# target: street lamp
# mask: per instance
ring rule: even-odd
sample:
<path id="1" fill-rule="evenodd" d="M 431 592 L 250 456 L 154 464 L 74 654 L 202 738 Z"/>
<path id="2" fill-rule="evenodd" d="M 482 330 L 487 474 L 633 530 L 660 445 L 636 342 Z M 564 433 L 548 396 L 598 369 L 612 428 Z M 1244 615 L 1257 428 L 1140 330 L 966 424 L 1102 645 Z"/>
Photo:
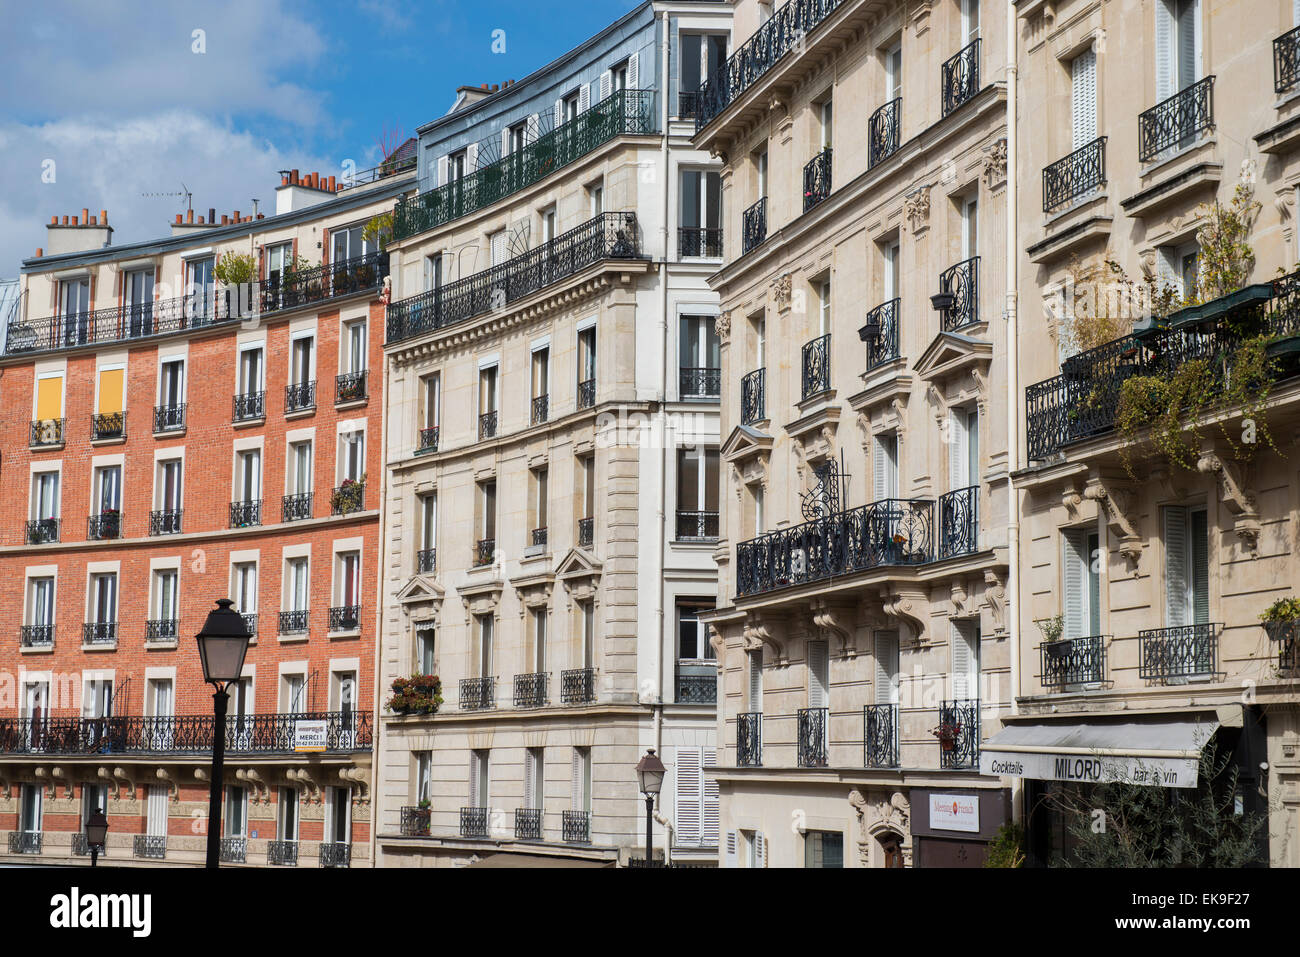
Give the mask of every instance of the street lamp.
<path id="1" fill-rule="evenodd" d="M 242 615 L 232 610 L 233 603 L 228 597 L 216 600 L 218 608 L 210 612 L 197 638 L 204 680 L 216 689 L 213 696 L 215 717 L 206 856 L 206 868 L 219 867 L 219 843 L 225 737 L 225 722 L 228 700 L 227 687 L 242 676 L 243 663 L 251 636 Z"/>
<path id="2" fill-rule="evenodd" d="M 666 768 L 656 755 L 654 749 L 648 749 L 645 755 L 641 758 L 636 767 L 641 792 L 646 796 L 646 867 L 652 866 L 652 820 L 654 800 L 661 790 Z"/>
<path id="3" fill-rule="evenodd" d="M 97 805 L 85 823 L 85 833 L 87 846 L 91 855 L 91 866 L 96 867 L 98 855 L 105 845 L 108 826 L 108 821 L 102 809 Z"/>

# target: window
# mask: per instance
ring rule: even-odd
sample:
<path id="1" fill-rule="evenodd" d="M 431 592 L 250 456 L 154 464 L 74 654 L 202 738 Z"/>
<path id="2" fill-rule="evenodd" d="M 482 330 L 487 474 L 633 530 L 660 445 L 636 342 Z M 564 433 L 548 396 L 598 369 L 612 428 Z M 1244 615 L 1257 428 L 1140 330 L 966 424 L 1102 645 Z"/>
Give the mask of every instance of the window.
<path id="1" fill-rule="evenodd" d="M 148 789 L 146 815 L 146 832 L 148 836 L 165 839 L 167 832 L 169 786 L 165 785 L 151 785 Z"/>
<path id="2" fill-rule="evenodd" d="M 331 674 L 331 710 L 339 712 L 344 727 L 350 727 L 350 719 L 356 710 L 356 690 L 357 680 L 355 671 L 336 671 Z"/>
<path id="3" fill-rule="evenodd" d="M 950 413 L 950 432 L 948 446 L 950 492 L 977 485 L 978 481 L 979 437 L 978 408 L 965 409 L 953 409 Z"/>
<path id="4" fill-rule="evenodd" d="M 266 246 L 264 254 L 265 258 L 265 276 L 270 284 L 275 285 L 293 267 L 293 244 L 289 242 Z"/>
<path id="5" fill-rule="evenodd" d="M 153 576 L 154 616 L 157 621 L 174 623 L 169 635 L 159 637 L 176 637 L 174 624 L 179 617 L 178 610 L 178 591 L 179 573 L 177 569 L 161 569 L 155 571 Z"/>
<path id="6" fill-rule="evenodd" d="M 900 687 L 899 678 L 899 631 L 892 630 L 877 630 L 874 635 L 875 669 L 875 682 L 873 692 L 875 704 L 898 704 Z"/>
<path id="7" fill-rule="evenodd" d="M 172 678 L 151 678 L 146 681 L 146 702 L 147 716 L 154 717 L 169 717 L 174 715 L 174 683 Z"/>
<path id="8" fill-rule="evenodd" d="M 66 319 L 72 319 L 82 316 L 89 311 L 89 298 L 90 282 L 88 278 L 77 278 L 61 281 L 59 285 L 60 305 L 59 314 Z"/>
<path id="9" fill-rule="evenodd" d="M 576 485 L 579 492 L 579 518 L 594 518 L 595 512 L 595 458 L 593 454 L 575 456 L 577 473 L 576 480 Z"/>
<path id="10" fill-rule="evenodd" d="M 594 390 L 596 375 L 596 330 L 594 325 L 579 331 L 577 340 L 578 354 L 578 405 L 580 409 L 594 405 Z"/>
<path id="11" fill-rule="evenodd" d="M 700 89 L 702 82 L 716 75 L 725 64 L 728 38 L 726 34 L 697 34 L 681 33 L 680 38 L 680 90 L 687 93 L 694 92 Z"/>
<path id="12" fill-rule="evenodd" d="M 55 625 L 55 580 L 51 575 L 28 579 L 28 590 L 27 618 L 30 625 L 41 627 Z"/>
<path id="13" fill-rule="evenodd" d="M 43 422 L 62 419 L 64 415 L 63 404 L 63 374 L 46 374 L 37 377 L 36 420 Z M 57 443 L 63 440 L 61 432 L 47 437 L 44 441 Z"/>
<path id="14" fill-rule="evenodd" d="M 45 785 L 22 784 L 21 789 L 19 816 L 19 831 L 26 834 L 38 834 L 42 829 L 43 791 Z"/>
<path id="15" fill-rule="evenodd" d="M 90 583 L 91 615 L 90 622 L 97 624 L 108 624 L 115 623 L 117 619 L 117 572 L 92 574 Z"/>
<path id="16" fill-rule="evenodd" d="M 961 0 L 961 22 L 964 45 L 967 45 L 979 37 L 980 23 L 980 15 L 979 0 Z"/>
<path id="17" fill-rule="evenodd" d="M 121 501 L 121 466 L 117 465 L 99 467 L 95 469 L 93 489 L 95 498 L 94 505 L 96 516 L 120 511 Z"/>
<path id="18" fill-rule="evenodd" d="M 463 149 L 449 155 L 448 160 L 448 165 L 449 181 L 459 181 L 465 177 L 467 170 L 468 161 L 467 150 Z"/>
<path id="19" fill-rule="evenodd" d="M 763 150 L 755 154 L 755 164 L 757 180 L 757 197 L 761 199 L 767 196 L 768 188 L 768 152 L 765 147 Z"/>
<path id="20" fill-rule="evenodd" d="M 590 215 L 593 217 L 600 215 L 603 211 L 603 184 L 597 183 L 587 187 L 587 192 L 589 201 Z"/>
<path id="21" fill-rule="evenodd" d="M 313 362 L 314 346 L 314 337 L 309 335 L 295 338 L 292 343 L 291 349 L 290 372 L 290 383 L 294 385 L 304 385 L 314 380 L 314 366 Z"/>
<path id="22" fill-rule="evenodd" d="M 980 647 L 980 626 L 978 620 L 953 620 L 951 633 L 952 649 L 951 659 L 952 669 L 953 699 L 960 700 L 979 699 Z"/>
<path id="23" fill-rule="evenodd" d="M 332 252 L 331 261 L 335 263 L 363 256 L 374 251 L 372 242 L 363 238 L 364 224 L 356 224 L 351 226 L 331 231 L 330 238 Z"/>
<path id="24" fill-rule="evenodd" d="M 476 652 L 475 657 L 478 669 L 476 677 L 489 678 L 493 676 L 494 619 L 491 614 L 474 616 L 474 625 Z"/>
<path id="25" fill-rule="evenodd" d="M 976 196 L 972 195 L 962 200 L 960 206 L 961 228 L 961 256 L 962 260 L 970 259 L 978 254 L 978 201 Z"/>
<path id="26" fill-rule="evenodd" d="M 1159 280 L 1163 288 L 1172 287 L 1183 301 L 1191 300 L 1197 293 L 1199 281 L 1199 247 L 1195 242 L 1176 246 L 1163 246 L 1159 248 L 1158 266 Z"/>
<path id="27" fill-rule="evenodd" d="M 580 110 L 580 91 L 576 90 L 561 98 L 561 121 L 566 123 L 576 119 Z"/>
<path id="28" fill-rule="evenodd" d="M 110 367 L 102 367 L 97 370 L 97 381 L 95 438 L 119 437 L 122 433 L 123 427 L 120 418 L 124 410 L 125 367 L 119 365 Z"/>
<path id="29" fill-rule="evenodd" d="M 242 786 L 227 786 L 226 793 L 225 820 L 225 836 L 230 837 L 243 838 L 246 834 L 247 808 L 247 792 Z"/>
<path id="30" fill-rule="evenodd" d="M 298 797 L 296 788 L 281 786 L 279 790 L 279 801 L 277 829 L 277 840 L 295 843 L 298 839 Z"/>
<path id="31" fill-rule="evenodd" d="M 308 611 L 308 559 L 304 557 L 290 558 L 286 564 L 286 599 L 288 606 L 286 610 L 293 611 Z"/>
<path id="32" fill-rule="evenodd" d="M 256 614 L 258 605 L 257 598 L 257 562 L 240 562 L 233 565 L 233 600 L 238 611 L 243 614 Z"/>
<path id="33" fill-rule="evenodd" d="M 897 433 L 886 433 L 875 436 L 872 462 L 874 486 L 874 500 L 878 502 L 899 497 L 899 438 Z"/>
<path id="34" fill-rule="evenodd" d="M 257 449 L 251 449 L 237 453 L 236 464 L 236 479 L 235 483 L 236 501 L 245 502 L 254 502 L 261 499 L 261 451 Z"/>
<path id="35" fill-rule="evenodd" d="M 532 527 L 534 533 L 532 545 L 546 545 L 545 537 L 548 521 L 548 501 L 549 493 L 548 468 L 530 469 L 530 507 Z M 542 532 L 541 542 L 535 532 Z"/>
<path id="36" fill-rule="evenodd" d="M 59 512 L 59 495 L 60 473 L 55 471 L 35 473 L 33 477 L 32 508 L 33 513 L 32 517 L 38 520 L 46 520 L 57 519 Z"/>
<path id="37" fill-rule="evenodd" d="M 765 518 L 765 492 L 761 483 L 756 482 L 748 486 L 751 505 L 751 525 L 749 537 L 755 537 L 762 534 L 766 531 Z"/>
<path id="38" fill-rule="evenodd" d="M 441 254 L 435 254 L 424 257 L 424 291 L 432 291 L 440 288 L 443 283 Z"/>
<path id="39" fill-rule="evenodd" d="M 715 397 L 720 394 L 721 382 L 720 343 L 716 330 L 714 316 L 681 316 L 680 321 L 679 359 L 680 365 L 680 392 L 682 397 Z"/>
<path id="40" fill-rule="evenodd" d="M 809 709 L 824 709 L 829 707 L 829 667 L 827 642 L 823 640 L 811 640 L 807 642 L 808 666 L 808 687 L 807 692 Z"/>
<path id="41" fill-rule="evenodd" d="M 547 660 L 546 648 L 547 640 L 547 611 L 545 607 L 529 609 L 528 650 L 528 665 L 532 668 L 532 673 L 539 674 L 546 672 Z"/>
<path id="42" fill-rule="evenodd" d="M 480 369 L 479 376 L 479 408 L 480 416 L 489 414 L 497 411 L 499 394 L 498 393 L 499 385 L 498 366 L 494 364 Z"/>
<path id="43" fill-rule="evenodd" d="M 1207 511 L 1203 508 L 1165 507 L 1163 513 L 1165 556 L 1165 624 L 1169 627 L 1209 623 L 1209 543 Z"/>
<path id="44" fill-rule="evenodd" d="M 182 476 L 183 464 L 181 459 L 159 461 L 158 472 L 156 480 L 156 498 L 158 509 L 167 512 L 178 512 L 182 506 Z"/>
<path id="45" fill-rule="evenodd" d="M 327 816 L 325 836 L 326 841 L 338 844 L 350 844 L 350 827 L 351 789 L 347 787 L 329 787 L 327 793 Z"/>
<path id="46" fill-rule="evenodd" d="M 514 154 L 523 150 L 530 140 L 528 133 L 528 122 L 524 120 L 509 127 L 505 140 L 508 154 Z"/>
<path id="47" fill-rule="evenodd" d="M 89 678 L 84 681 L 81 712 L 84 718 L 90 719 L 112 717 L 113 684 L 112 678 Z"/>
<path id="48" fill-rule="evenodd" d="M 541 811 L 544 804 L 544 750 L 539 747 L 526 748 L 525 755 L 524 808 Z"/>
<path id="49" fill-rule="evenodd" d="M 490 782 L 489 751 L 485 749 L 476 749 L 471 752 L 470 762 L 469 807 L 489 807 L 490 793 Z"/>
<path id="50" fill-rule="evenodd" d="M 548 396 L 549 390 L 549 347 L 542 346 L 532 350 L 531 361 L 531 398 L 536 399 Z M 534 422 L 538 418 L 534 416 Z"/>
<path id="51" fill-rule="evenodd" d="M 420 496 L 419 500 L 420 522 L 420 547 L 424 550 L 434 549 L 436 545 L 437 517 L 437 497 L 435 492 Z"/>
<path id="52" fill-rule="evenodd" d="M 718 537 L 719 485 L 719 454 L 717 449 L 691 448 L 678 448 L 677 457 L 678 513 L 678 539 L 705 539 Z"/>
<path id="53" fill-rule="evenodd" d="M 717 257 L 722 255 L 721 242 L 721 195 L 720 174 L 712 171 L 684 170 L 680 173 L 681 179 L 680 239 L 679 252 L 681 256 Z"/>
<path id="54" fill-rule="evenodd" d="M 542 242 L 548 242 L 556 237 L 557 213 L 553 206 L 541 212 L 542 232 Z"/>
<path id="55" fill-rule="evenodd" d="M 573 751 L 572 768 L 571 806 L 574 811 L 590 813 L 591 807 L 591 775 L 592 765 L 590 747 L 575 747 Z"/>
<path id="56" fill-rule="evenodd" d="M 1063 592 L 1063 637 L 1068 639 L 1101 635 L 1100 592 L 1100 553 L 1098 533 L 1083 529 L 1067 529 L 1062 532 L 1063 556 L 1062 588 Z"/>
<path id="57" fill-rule="evenodd" d="M 299 495 L 312 492 L 313 443 L 310 439 L 291 443 L 289 450 L 289 468 L 287 478 L 288 494 Z"/>
<path id="58" fill-rule="evenodd" d="M 618 91 L 628 89 L 628 60 L 624 61 L 614 66 L 610 72 L 610 85 L 613 91 Z"/>
<path id="59" fill-rule="evenodd" d="M 716 763 L 715 749 L 696 747 L 678 747 L 676 751 L 675 772 L 675 821 L 677 829 L 675 843 L 683 847 L 716 847 L 718 843 L 719 825 L 719 792 L 717 780 L 703 770 Z"/>
<path id="60" fill-rule="evenodd" d="M 882 297 L 882 302 L 888 302 L 900 296 L 900 245 L 897 238 L 893 238 L 877 245 L 881 255 Z"/>
<path id="61" fill-rule="evenodd" d="M 365 435 L 361 430 L 340 434 L 339 438 L 340 470 L 340 481 L 349 479 L 360 482 L 365 472 L 365 457 L 364 453 Z"/>
<path id="62" fill-rule="evenodd" d="M 680 603 L 677 606 L 678 632 L 678 656 L 680 660 L 716 660 L 716 652 L 708 639 L 707 628 L 701 625 L 698 620 L 699 611 L 712 609 L 712 604 Z"/>
<path id="63" fill-rule="evenodd" d="M 416 770 L 414 779 L 416 784 L 416 798 L 417 806 L 422 806 L 427 802 L 431 803 L 432 781 L 432 755 L 430 751 L 415 752 L 415 760 Z"/>
<path id="64" fill-rule="evenodd" d="M 360 555 L 355 550 L 336 554 L 335 578 L 337 602 L 338 606 L 348 608 L 360 605 Z M 351 624 L 357 625 L 355 618 Z"/>
<path id="65" fill-rule="evenodd" d="M 488 235 L 488 243 L 490 254 L 490 265 L 495 266 L 505 262 L 509 257 L 507 246 L 507 229 L 501 229 Z"/>
<path id="66" fill-rule="evenodd" d="M 820 143 L 822 151 L 829 150 L 832 146 L 832 122 L 833 116 L 831 99 L 827 99 L 820 104 L 819 110 L 820 130 Z"/>
<path id="67" fill-rule="evenodd" d="M 417 669 L 420 674 L 427 675 L 436 674 L 436 631 L 430 624 L 416 628 L 416 651 Z"/>
<path id="68" fill-rule="evenodd" d="M 755 713 L 761 713 L 763 709 L 763 651 L 759 649 L 747 653 L 748 671 L 748 711 Z"/>
<path id="69" fill-rule="evenodd" d="M 901 42 L 897 42 L 886 51 L 884 58 L 886 81 L 886 102 L 902 97 L 902 57 Z"/>
<path id="70" fill-rule="evenodd" d="M 88 821 L 92 813 L 98 810 L 106 812 L 107 808 L 107 788 L 102 785 L 82 784 L 81 789 L 81 821 Z"/>
<path id="71" fill-rule="evenodd" d="M 241 350 L 240 354 L 238 383 L 240 395 L 245 395 L 262 391 L 263 351 L 261 346 Z"/>
<path id="72" fill-rule="evenodd" d="M 825 336 L 831 332 L 831 285 L 829 280 L 817 282 L 819 336 Z"/>
<path id="73" fill-rule="evenodd" d="M 367 324 L 365 320 L 357 320 L 344 325 L 345 365 L 343 370 L 345 374 L 356 374 L 365 370 L 367 366 Z"/>
<path id="74" fill-rule="evenodd" d="M 176 407 L 184 403 L 184 360 L 175 359 L 162 361 L 160 375 L 159 404 L 165 407 Z"/>
<path id="75" fill-rule="evenodd" d="M 192 298 L 193 315 L 208 317 L 213 300 L 215 258 L 211 257 L 201 259 L 193 260 L 186 263 L 187 280 L 186 285 L 186 294 Z"/>
<path id="76" fill-rule="evenodd" d="M 804 864 L 805 868 L 843 868 L 843 834 L 839 832 L 817 831 L 806 831 L 804 837 L 805 860 Z"/>
<path id="77" fill-rule="evenodd" d="M 281 688 L 281 713 L 288 714 L 301 714 L 306 710 L 306 680 L 304 675 L 300 673 L 287 673 L 282 675 Z"/>
<path id="78" fill-rule="evenodd" d="M 431 429 L 437 427 L 440 421 L 440 374 L 435 372 L 422 376 L 420 380 L 420 421 L 422 429 Z"/>
<path id="79" fill-rule="evenodd" d="M 589 669 L 594 667 L 594 653 L 596 637 L 595 630 L 595 624 L 594 603 L 590 601 L 583 601 L 577 603 L 581 641 L 581 667 Z"/>
<path id="80" fill-rule="evenodd" d="M 495 542 L 496 536 L 496 495 L 497 489 L 495 480 L 478 483 L 478 525 L 481 541 Z"/>
<path id="81" fill-rule="evenodd" d="M 1202 38 L 1199 0 L 1157 0 L 1155 7 L 1156 12 L 1155 53 L 1157 101 L 1162 101 L 1194 84 L 1201 77 Z"/>
<path id="82" fill-rule="evenodd" d="M 1071 60 L 1072 101 L 1072 149 L 1077 150 L 1097 139 L 1096 68 L 1096 51 L 1090 48 Z"/>

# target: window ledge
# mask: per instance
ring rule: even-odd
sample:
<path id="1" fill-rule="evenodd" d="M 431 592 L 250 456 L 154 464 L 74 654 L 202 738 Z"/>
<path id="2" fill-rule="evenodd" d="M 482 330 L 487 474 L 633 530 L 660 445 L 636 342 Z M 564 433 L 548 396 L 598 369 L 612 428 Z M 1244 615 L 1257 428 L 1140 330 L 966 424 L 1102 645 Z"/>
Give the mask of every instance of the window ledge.
<path id="1" fill-rule="evenodd" d="M 40 452 L 61 451 L 66 447 L 63 441 L 58 443 L 33 445 L 29 445 L 29 450 L 33 452 Z"/>
<path id="2" fill-rule="evenodd" d="M 310 636 L 307 631 L 302 633 L 286 634 L 279 634 L 277 637 L 280 644 L 286 644 L 307 642 Z"/>
<path id="3" fill-rule="evenodd" d="M 233 427 L 239 429 L 265 425 L 266 420 L 264 416 L 263 417 L 244 419 L 232 420 Z"/>
<path id="4" fill-rule="evenodd" d="M 327 638 L 331 640 L 342 639 L 359 638 L 361 634 L 360 629 L 349 629 L 351 630 L 331 631 L 327 633 Z"/>
<path id="5" fill-rule="evenodd" d="M 92 439 L 90 443 L 92 447 L 99 447 L 119 445 L 124 444 L 126 440 L 125 435 L 108 438 L 98 439 Z"/>
<path id="6" fill-rule="evenodd" d="M 335 410 L 346 410 L 363 407 L 368 404 L 368 396 L 358 399 L 347 400 L 342 402 L 336 402 L 334 406 Z"/>
<path id="7" fill-rule="evenodd" d="M 285 420 L 294 420 L 314 416 L 317 410 L 316 406 L 312 406 L 307 408 L 291 410 L 293 411 L 286 410 L 285 415 Z"/>
<path id="8" fill-rule="evenodd" d="M 83 644 L 81 648 L 83 652 L 112 652 L 117 650 L 118 646 L 118 641 L 104 642 L 92 644 Z"/>
<path id="9" fill-rule="evenodd" d="M 143 644 L 146 651 L 157 650 L 176 650 L 179 646 L 179 640 L 172 640 L 168 641 L 147 641 Z"/>
<path id="10" fill-rule="evenodd" d="M 26 647 L 20 646 L 20 654 L 29 655 L 51 654 L 55 651 L 54 642 L 47 646 L 36 646 Z"/>
<path id="11" fill-rule="evenodd" d="M 170 429 L 159 431 L 154 431 L 152 436 L 156 439 L 160 439 L 178 437 L 185 437 L 187 430 L 186 426 L 181 428 Z"/>

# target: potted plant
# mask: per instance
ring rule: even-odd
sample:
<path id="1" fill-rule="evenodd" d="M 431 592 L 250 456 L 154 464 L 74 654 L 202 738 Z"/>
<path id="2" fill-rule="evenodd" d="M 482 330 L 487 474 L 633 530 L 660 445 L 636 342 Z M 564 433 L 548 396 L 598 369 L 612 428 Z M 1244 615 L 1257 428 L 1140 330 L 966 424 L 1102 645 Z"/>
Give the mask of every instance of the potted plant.
<path id="1" fill-rule="evenodd" d="M 1043 635 L 1045 643 L 1049 644 L 1057 642 L 1061 639 L 1063 632 L 1064 622 L 1062 613 L 1054 617 L 1035 621 Z"/>
<path id="2" fill-rule="evenodd" d="M 386 703 L 386 707 L 394 713 L 400 715 L 435 715 L 443 703 L 441 680 L 437 675 L 426 675 L 416 674 L 406 678 L 398 678 L 393 681 L 391 688 L 393 693 Z"/>
<path id="3" fill-rule="evenodd" d="M 1276 600 L 1259 616 L 1270 639 L 1280 642 L 1294 641 L 1300 634 L 1300 598 L 1289 597 Z"/>
<path id="4" fill-rule="evenodd" d="M 962 729 L 961 723 L 956 722 L 943 722 L 931 732 L 939 739 L 941 750 L 947 752 L 955 751 Z"/>
<path id="5" fill-rule="evenodd" d="M 345 478 L 342 484 L 331 494 L 331 508 L 337 513 L 344 513 L 361 510 L 364 499 L 364 489 L 366 478 L 364 474 L 358 479 Z"/>

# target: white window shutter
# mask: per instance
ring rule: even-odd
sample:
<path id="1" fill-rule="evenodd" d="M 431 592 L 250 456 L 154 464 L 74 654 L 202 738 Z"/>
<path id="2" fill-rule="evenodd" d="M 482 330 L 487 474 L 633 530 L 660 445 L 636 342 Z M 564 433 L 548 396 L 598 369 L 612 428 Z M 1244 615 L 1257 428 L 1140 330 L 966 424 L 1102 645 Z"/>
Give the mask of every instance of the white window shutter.
<path id="1" fill-rule="evenodd" d="M 679 747 L 676 751 L 676 806 L 675 810 L 677 842 L 683 846 L 699 846 L 701 835 L 702 792 L 701 787 L 701 750 L 695 747 Z"/>
<path id="2" fill-rule="evenodd" d="M 891 497 L 888 492 L 886 436 L 881 435 L 875 437 L 874 444 L 873 473 L 874 501 L 879 502 Z"/>
<path id="3" fill-rule="evenodd" d="M 949 491 L 958 490 L 969 485 L 966 474 L 967 456 L 967 423 L 965 410 L 950 410 L 950 431 L 948 447 L 949 469 Z"/>
<path id="4" fill-rule="evenodd" d="M 1165 549 L 1166 605 L 1166 626 L 1174 627 L 1187 624 L 1188 585 L 1187 562 L 1187 509 L 1182 507 L 1165 507 L 1163 516 Z"/>
<path id="5" fill-rule="evenodd" d="M 970 697 L 969 692 L 968 679 L 970 668 L 970 647 L 961 623 L 953 621 L 951 628 L 951 662 L 953 693 L 954 699 L 960 700 Z"/>
<path id="6" fill-rule="evenodd" d="M 762 690 L 763 684 L 762 677 L 763 655 L 761 650 L 756 650 L 749 653 L 749 665 L 750 669 L 749 684 L 749 705 L 751 712 L 760 713 L 762 709 Z"/>
<path id="7" fill-rule="evenodd" d="M 1192 85 L 1200 76 L 1200 3 L 1196 0 L 1192 0 L 1183 5 L 1179 12 L 1178 23 L 1178 44 L 1177 57 L 1178 63 L 1177 88 L 1174 92 Z"/>
<path id="8" fill-rule="evenodd" d="M 529 748 L 525 753 L 524 808 L 533 808 L 533 798 L 535 790 L 535 753 Z"/>
<path id="9" fill-rule="evenodd" d="M 448 183 L 449 156 L 443 155 L 438 158 L 437 165 L 437 185 L 442 186 Z"/>
<path id="10" fill-rule="evenodd" d="M 626 83 L 627 89 L 632 90 L 639 89 L 639 53 L 634 53 L 629 56 L 627 66 Z"/>
<path id="11" fill-rule="evenodd" d="M 719 787 L 716 777 L 706 773 L 702 768 L 716 765 L 716 751 L 712 749 L 702 749 L 701 786 L 701 845 L 716 847 L 719 839 L 720 812 Z"/>
<path id="12" fill-rule="evenodd" d="M 581 791 L 582 787 L 581 752 L 577 747 L 572 750 L 571 767 L 571 809 L 583 809 L 583 797 Z"/>
<path id="13" fill-rule="evenodd" d="M 874 704 L 896 704 L 899 699 L 899 639 L 897 630 L 876 630 L 875 635 L 875 675 Z"/>
<path id="14" fill-rule="evenodd" d="M 470 143 L 466 149 L 466 174 L 467 174 L 477 169 L 478 147 L 478 143 Z"/>
<path id="15" fill-rule="evenodd" d="M 1086 531 L 1072 528 L 1062 533 L 1063 638 L 1085 637 L 1084 605 L 1088 566 L 1086 555 Z"/>
<path id="16" fill-rule="evenodd" d="M 511 132 L 508 126 L 501 131 L 501 138 L 500 157 L 506 157 L 511 151 Z"/>
<path id="17" fill-rule="evenodd" d="M 1300 0 L 1293 0 L 1293 26 L 1300 26 Z"/>
<path id="18" fill-rule="evenodd" d="M 758 867 L 762 868 L 766 867 L 766 846 L 763 833 L 756 831 L 754 835 L 756 856 Z"/>
<path id="19" fill-rule="evenodd" d="M 586 112 L 590 106 L 590 83 L 584 81 L 579 88 L 579 98 L 578 109 L 579 113 Z"/>
<path id="20" fill-rule="evenodd" d="M 611 72 L 607 70 L 602 73 L 600 77 L 599 97 L 602 102 L 609 97 L 612 89 L 612 79 Z"/>
<path id="21" fill-rule="evenodd" d="M 733 830 L 727 832 L 724 851 L 724 867 L 729 868 L 736 868 L 738 864 L 737 839 L 737 832 Z"/>
<path id="22" fill-rule="evenodd" d="M 1170 12 L 1167 0 L 1155 0 L 1155 14 L 1156 18 L 1155 33 L 1156 98 L 1158 102 L 1167 99 L 1175 92 L 1173 74 L 1173 19 Z"/>
<path id="23" fill-rule="evenodd" d="M 808 705 L 810 709 L 827 708 L 827 672 L 828 668 L 827 653 L 827 643 L 822 640 L 810 640 L 807 644 L 808 668 Z"/>
<path id="24" fill-rule="evenodd" d="M 479 798 L 480 756 L 477 752 L 471 752 L 470 761 L 469 804 L 470 807 L 480 807 Z"/>
<path id="25" fill-rule="evenodd" d="M 554 127 L 557 128 L 564 122 L 563 103 L 563 99 L 557 99 L 554 106 Z"/>
<path id="26" fill-rule="evenodd" d="M 1090 49 L 1075 58 L 1072 62 L 1072 101 L 1073 147 L 1076 151 L 1097 138 L 1096 112 L 1096 50 Z"/>
<path id="27" fill-rule="evenodd" d="M 532 143 L 538 140 L 540 124 L 540 115 L 536 113 L 528 115 L 527 124 L 526 139 L 527 143 Z"/>
<path id="28" fill-rule="evenodd" d="M 149 836 L 158 837 L 165 837 L 167 833 L 167 803 L 169 788 L 165 786 L 154 785 L 149 787 L 147 805 L 147 832 Z"/>

